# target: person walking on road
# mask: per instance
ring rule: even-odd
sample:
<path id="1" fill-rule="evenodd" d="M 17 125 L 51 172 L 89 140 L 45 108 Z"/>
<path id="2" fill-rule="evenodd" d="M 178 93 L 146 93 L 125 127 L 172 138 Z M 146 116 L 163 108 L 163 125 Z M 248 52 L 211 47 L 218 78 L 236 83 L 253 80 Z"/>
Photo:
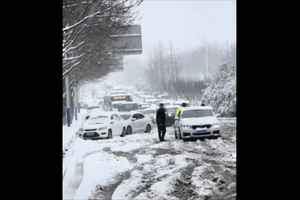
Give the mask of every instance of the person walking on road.
<path id="1" fill-rule="evenodd" d="M 160 141 L 164 141 L 164 139 L 166 131 L 166 123 L 165 125 L 166 117 L 166 111 L 163 104 L 161 103 L 159 106 L 159 108 L 156 113 L 156 120 L 158 129 L 158 133 L 159 139 Z"/>

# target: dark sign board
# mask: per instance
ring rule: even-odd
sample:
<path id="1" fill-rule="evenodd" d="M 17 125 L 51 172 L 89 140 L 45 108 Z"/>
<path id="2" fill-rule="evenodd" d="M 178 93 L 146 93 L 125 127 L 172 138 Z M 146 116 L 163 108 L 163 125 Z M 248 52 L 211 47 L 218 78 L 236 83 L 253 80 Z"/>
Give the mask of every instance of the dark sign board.
<path id="1" fill-rule="evenodd" d="M 116 53 L 124 55 L 141 54 L 142 52 L 142 39 L 141 26 L 139 25 L 131 25 L 122 28 L 115 34 L 111 35 L 112 41 L 112 50 L 115 54 Z"/>
<path id="2" fill-rule="evenodd" d="M 129 101 L 130 99 L 130 97 L 128 96 L 114 96 L 110 99 L 113 101 L 118 101 L 122 100 Z"/>

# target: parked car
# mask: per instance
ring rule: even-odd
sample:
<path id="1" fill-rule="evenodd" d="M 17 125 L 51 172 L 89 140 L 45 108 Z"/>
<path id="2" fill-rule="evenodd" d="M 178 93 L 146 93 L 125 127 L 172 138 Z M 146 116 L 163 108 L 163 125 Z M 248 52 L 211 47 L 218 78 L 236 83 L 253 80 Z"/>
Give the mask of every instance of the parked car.
<path id="1" fill-rule="evenodd" d="M 147 98 L 149 99 L 145 99 L 145 103 L 157 105 L 159 104 L 161 100 L 156 98 Z"/>
<path id="2" fill-rule="evenodd" d="M 174 125 L 175 119 L 176 108 L 178 107 L 174 106 L 167 106 L 165 107 L 166 111 L 166 126 L 169 127 Z"/>
<path id="3" fill-rule="evenodd" d="M 216 116 L 213 112 L 213 111 L 212 107 L 208 106 L 199 106 L 195 107 L 188 107 L 184 108 L 179 118 L 178 127 L 174 127 L 175 131 L 175 138 L 177 139 L 181 139 L 185 140 L 189 139 L 206 138 L 216 138 L 221 136 L 220 133 L 220 124 Z"/>
<path id="4" fill-rule="evenodd" d="M 163 103 L 165 107 L 170 106 L 176 106 L 172 103 L 174 103 L 174 101 L 167 99 L 162 99 L 158 102 L 161 103 Z"/>
<path id="5" fill-rule="evenodd" d="M 151 120 L 154 125 L 156 122 L 156 110 L 158 109 L 154 108 L 149 108 L 139 111 L 146 116 L 148 116 Z"/>
<path id="6" fill-rule="evenodd" d="M 126 126 L 126 134 L 130 134 L 138 132 L 141 132 L 150 133 L 152 129 L 152 122 L 151 118 L 145 115 L 140 112 L 128 112 L 130 113 L 125 113 L 121 114 L 121 116 L 123 119 Z"/>
<path id="7" fill-rule="evenodd" d="M 98 111 L 94 111 L 87 115 L 84 122 L 82 126 L 79 130 L 77 134 L 80 137 L 84 139 L 96 139 L 107 138 L 111 138 L 114 136 L 125 136 L 126 128 L 121 118 L 117 113 L 111 112 Z"/>
<path id="8" fill-rule="evenodd" d="M 162 99 L 164 98 L 168 98 L 171 97 L 167 94 L 169 93 L 164 93 L 162 94 L 158 94 L 157 97 Z"/>
<path id="9" fill-rule="evenodd" d="M 173 102 L 173 105 L 179 106 L 183 105 L 181 104 L 184 103 L 188 105 L 190 105 L 190 102 L 187 100 L 177 100 Z"/>
<path id="10" fill-rule="evenodd" d="M 152 105 L 153 104 L 140 102 L 139 105 L 139 110 L 144 110 L 150 108 Z"/>

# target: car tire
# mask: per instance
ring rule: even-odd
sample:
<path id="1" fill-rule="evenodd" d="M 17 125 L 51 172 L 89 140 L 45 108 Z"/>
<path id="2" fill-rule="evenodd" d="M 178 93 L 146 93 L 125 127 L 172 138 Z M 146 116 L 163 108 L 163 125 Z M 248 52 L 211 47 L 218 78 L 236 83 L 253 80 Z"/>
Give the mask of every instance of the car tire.
<path id="1" fill-rule="evenodd" d="M 111 139 L 113 137 L 112 134 L 112 130 L 110 128 L 108 131 L 108 139 Z"/>
<path id="2" fill-rule="evenodd" d="M 145 133 L 151 133 L 151 130 L 152 128 L 150 124 L 147 124 L 145 131 Z"/>
<path id="3" fill-rule="evenodd" d="M 217 139 L 221 137 L 220 135 L 215 135 L 217 136 L 213 136 L 212 139 Z"/>
<path id="4" fill-rule="evenodd" d="M 129 136 L 130 135 L 132 134 L 132 127 L 130 126 L 128 126 L 126 132 Z"/>

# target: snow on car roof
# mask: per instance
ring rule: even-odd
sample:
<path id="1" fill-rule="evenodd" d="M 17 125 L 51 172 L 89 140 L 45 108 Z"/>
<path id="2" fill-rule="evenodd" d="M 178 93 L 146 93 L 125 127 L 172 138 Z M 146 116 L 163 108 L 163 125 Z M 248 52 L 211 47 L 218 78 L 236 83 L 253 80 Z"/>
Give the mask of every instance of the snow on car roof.
<path id="1" fill-rule="evenodd" d="M 150 111 L 156 111 L 158 109 L 154 107 L 150 107 L 142 110 L 141 111 L 141 112 Z"/>
<path id="2" fill-rule="evenodd" d="M 120 96 L 120 95 L 124 96 L 127 95 L 125 96 L 130 95 L 129 93 L 125 92 L 112 92 L 111 94 L 110 92 L 110 96 Z"/>
<path id="3" fill-rule="evenodd" d="M 164 99 L 159 101 L 161 102 L 159 103 L 162 103 L 167 105 L 171 105 L 175 102 L 172 100 Z"/>
<path id="4" fill-rule="evenodd" d="M 164 105 L 165 109 L 171 109 L 179 107 L 176 105 L 166 105 L 165 107 Z"/>
<path id="5" fill-rule="evenodd" d="M 140 114 L 144 114 L 139 110 L 135 111 L 129 111 L 120 113 L 120 115 L 127 115 Z"/>
<path id="6" fill-rule="evenodd" d="M 125 101 L 113 101 L 112 104 L 121 104 Z"/>
<path id="7" fill-rule="evenodd" d="M 109 111 L 104 111 L 100 109 L 94 109 L 96 110 L 92 110 L 92 112 L 88 115 L 95 116 L 101 115 L 108 116 L 114 113 L 115 112 Z"/>
<path id="8" fill-rule="evenodd" d="M 192 106 L 188 107 L 184 107 L 184 110 L 210 110 L 214 109 L 210 106 Z"/>
<path id="9" fill-rule="evenodd" d="M 189 101 L 187 100 L 175 100 L 177 101 L 172 102 L 176 104 L 189 103 Z"/>
<path id="10" fill-rule="evenodd" d="M 139 104 L 137 102 L 123 101 L 116 101 L 112 102 L 112 104 Z"/>

